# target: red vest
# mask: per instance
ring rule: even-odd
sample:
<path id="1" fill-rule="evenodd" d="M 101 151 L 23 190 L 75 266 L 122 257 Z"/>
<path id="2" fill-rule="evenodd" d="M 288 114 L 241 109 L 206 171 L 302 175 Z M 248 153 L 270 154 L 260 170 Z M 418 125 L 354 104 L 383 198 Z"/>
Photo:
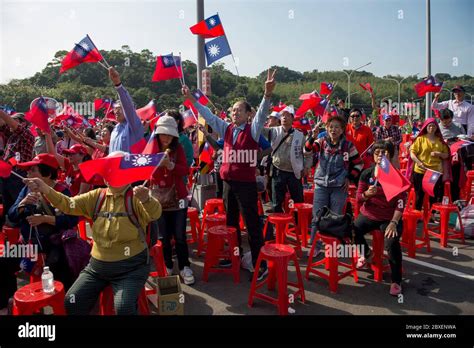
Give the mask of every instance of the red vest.
<path id="1" fill-rule="evenodd" d="M 222 164 L 220 170 L 221 179 L 226 180 L 248 182 L 256 182 L 256 166 L 252 166 L 249 160 L 250 156 L 254 156 L 256 161 L 256 156 L 258 148 L 258 143 L 253 138 L 251 134 L 251 126 L 247 123 L 244 130 L 239 132 L 235 145 L 233 142 L 233 131 L 236 125 L 232 124 L 227 127 L 227 128 L 224 138 L 224 151 L 222 155 Z"/>

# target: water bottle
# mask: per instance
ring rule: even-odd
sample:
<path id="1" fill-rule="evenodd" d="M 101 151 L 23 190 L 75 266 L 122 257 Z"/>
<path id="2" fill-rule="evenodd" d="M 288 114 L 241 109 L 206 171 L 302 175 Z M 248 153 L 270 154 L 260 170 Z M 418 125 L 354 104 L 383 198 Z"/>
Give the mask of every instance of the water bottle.
<path id="1" fill-rule="evenodd" d="M 45 266 L 41 277 L 42 281 L 42 287 L 44 292 L 48 294 L 52 294 L 55 290 L 54 283 L 53 273 L 50 271 L 48 266 Z"/>

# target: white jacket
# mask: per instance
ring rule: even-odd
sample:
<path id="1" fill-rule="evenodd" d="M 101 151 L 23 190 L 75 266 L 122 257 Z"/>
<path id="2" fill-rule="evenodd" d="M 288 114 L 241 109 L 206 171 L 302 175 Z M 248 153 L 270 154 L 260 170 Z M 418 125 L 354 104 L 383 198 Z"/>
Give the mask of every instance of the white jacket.
<path id="1" fill-rule="evenodd" d="M 293 129 L 291 149 L 290 155 L 290 159 L 294 174 L 299 180 L 301 177 L 301 173 L 304 167 L 304 160 L 303 153 L 304 141 L 305 139 L 303 133 L 296 129 Z M 272 127 L 271 130 L 272 135 L 271 144 L 273 151 L 278 146 L 285 134 L 282 125 L 277 127 Z M 278 149 L 278 153 L 282 149 Z"/>

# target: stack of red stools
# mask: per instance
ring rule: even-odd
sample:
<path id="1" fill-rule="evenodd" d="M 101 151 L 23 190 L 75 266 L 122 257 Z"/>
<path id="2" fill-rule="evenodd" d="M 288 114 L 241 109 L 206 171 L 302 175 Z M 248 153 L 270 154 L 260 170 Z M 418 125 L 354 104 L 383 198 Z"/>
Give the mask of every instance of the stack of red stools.
<path id="1" fill-rule="evenodd" d="M 55 292 L 51 294 L 48 294 L 43 291 L 42 282 L 36 282 L 24 286 L 15 292 L 13 306 L 13 315 L 32 315 L 36 313 L 41 309 L 48 306 L 52 307 L 55 315 L 65 315 L 64 301 L 65 297 L 64 287 L 62 283 L 58 281 L 54 281 Z"/>
<path id="2" fill-rule="evenodd" d="M 356 284 L 358 281 L 358 277 L 356 265 L 358 255 L 355 251 L 351 258 L 351 264 L 346 263 L 339 260 L 337 250 L 340 245 L 342 245 L 341 241 L 337 238 L 321 234 L 318 232 L 315 237 L 311 248 L 305 275 L 306 279 L 308 280 L 311 273 L 318 275 L 329 282 L 329 288 L 331 292 L 337 292 L 338 282 L 345 277 L 352 275 Z M 314 262 L 313 259 L 316 245 L 318 240 L 321 240 L 325 246 L 324 259 Z M 318 270 L 316 267 L 324 264 L 326 272 L 322 272 L 322 270 Z M 339 272 L 339 266 L 350 269 L 344 272 Z"/>
<path id="3" fill-rule="evenodd" d="M 4 225 L 0 234 L 0 244 L 6 245 L 4 244 L 8 241 L 10 245 L 18 243 L 20 238 L 20 229 L 16 227 L 11 227 Z"/>
<path id="4" fill-rule="evenodd" d="M 294 233 L 298 233 L 300 238 L 302 242 L 302 247 L 307 247 L 308 241 L 308 235 L 309 226 L 311 222 L 312 218 L 312 213 L 313 205 L 306 203 L 294 203 L 294 211 L 297 215 L 297 225 Z M 295 234 L 295 240 L 297 237 Z"/>
<path id="5" fill-rule="evenodd" d="M 457 206 L 451 202 L 451 197 L 450 182 L 446 182 L 444 189 L 444 195 L 447 196 L 449 201 L 448 204 L 438 203 L 433 204 L 429 212 L 428 222 L 432 215 L 432 211 L 438 211 L 440 214 L 440 221 L 438 226 L 428 228 L 428 234 L 440 239 L 440 243 L 442 248 L 447 247 L 448 239 L 460 239 L 463 244 L 465 243 L 464 236 L 464 230 L 461 217 L 460 212 Z M 460 230 L 457 232 L 455 228 L 449 227 L 449 218 L 451 213 L 457 214 L 459 220 L 460 226 Z"/>
<path id="6" fill-rule="evenodd" d="M 197 209 L 193 207 L 188 207 L 187 214 L 188 219 L 189 217 L 190 225 L 190 229 L 186 231 L 187 235 L 191 237 L 187 240 L 187 242 L 192 244 L 197 242 L 198 240 L 198 233 L 201 224 L 199 220 L 199 213 Z"/>
<path id="7" fill-rule="evenodd" d="M 471 197 L 473 197 L 474 185 L 474 170 L 470 170 L 466 173 L 467 179 L 466 184 L 464 188 L 461 193 L 463 197 L 466 201 L 470 201 Z"/>
<path id="8" fill-rule="evenodd" d="M 314 198 L 314 189 L 304 189 L 303 193 L 304 195 L 304 202 L 309 204 L 313 204 Z"/>
<path id="9" fill-rule="evenodd" d="M 210 227 L 218 225 L 225 225 L 226 220 L 224 203 L 223 199 L 219 198 L 214 198 L 206 201 L 203 211 L 202 216 L 201 226 L 199 230 L 198 245 L 198 251 L 197 253 L 199 257 L 206 247 L 205 237 L 204 235 L 206 230 Z"/>
<path id="10" fill-rule="evenodd" d="M 284 213 L 272 213 L 267 215 L 267 219 L 263 231 L 263 238 L 265 239 L 266 233 L 267 235 L 268 224 L 271 223 L 275 226 L 275 234 L 276 238 L 275 242 L 278 244 L 283 244 L 287 243 L 291 244 L 295 247 L 297 252 L 300 257 L 302 256 L 301 241 L 298 233 L 293 234 L 296 239 L 295 241 L 291 240 L 287 238 L 289 230 L 290 224 L 295 225 L 294 219 L 292 215 Z"/>
<path id="11" fill-rule="evenodd" d="M 295 251 L 292 247 L 284 244 L 266 244 L 261 248 L 255 269 L 250 290 L 248 304 L 251 308 L 255 298 L 265 301 L 277 306 L 280 315 L 287 315 L 289 306 L 288 285 L 297 289 L 294 294 L 294 298 L 299 297 L 304 304 L 305 298 L 303 281 Z M 257 284 L 258 271 L 263 260 L 266 260 L 269 274 L 263 281 Z M 257 290 L 267 284 L 269 290 L 275 290 L 275 283 L 278 283 L 278 297 L 274 298 L 268 295 L 262 293 L 258 293 Z M 293 261 L 296 269 L 297 279 L 296 283 L 288 281 L 288 266 L 290 261 Z"/>
<path id="12" fill-rule="evenodd" d="M 402 239 L 400 242 L 401 246 L 407 248 L 408 256 L 414 258 L 416 257 L 416 250 L 421 248 L 426 247 L 428 252 L 431 252 L 430 241 L 427 231 L 427 221 L 424 213 L 415 209 L 415 193 L 413 187 L 410 191 L 405 209 L 402 216 L 403 222 L 403 228 Z M 423 224 L 422 237 L 417 237 L 417 224 L 418 220 L 422 220 Z M 424 211 L 428 212 L 429 208 L 428 195 L 425 195 L 424 204 Z"/>
<path id="13" fill-rule="evenodd" d="M 228 226 L 224 226 L 215 226 L 208 229 L 208 244 L 205 257 L 203 276 L 203 281 L 208 282 L 208 275 L 210 272 L 232 274 L 234 279 L 234 283 L 239 283 L 240 279 L 240 259 L 237 232 L 236 228 Z M 232 263 L 232 267 L 228 269 L 216 267 L 221 259 L 229 259 Z"/>

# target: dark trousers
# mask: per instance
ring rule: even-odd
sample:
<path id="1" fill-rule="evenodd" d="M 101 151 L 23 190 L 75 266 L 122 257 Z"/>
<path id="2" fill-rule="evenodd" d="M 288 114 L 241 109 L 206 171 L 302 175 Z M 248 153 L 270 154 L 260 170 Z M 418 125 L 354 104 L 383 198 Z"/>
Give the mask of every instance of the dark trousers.
<path id="1" fill-rule="evenodd" d="M 214 172 L 214 176 L 216 184 L 216 198 L 222 198 L 223 196 L 223 181 L 220 175 L 219 170 L 217 170 Z"/>
<path id="2" fill-rule="evenodd" d="M 76 281 L 66 294 L 65 299 L 65 307 L 68 315 L 89 315 L 98 299 L 100 294 L 106 286 L 111 285 L 113 291 L 115 311 L 117 315 L 136 315 L 138 311 L 138 297 L 149 275 L 149 264 L 147 264 L 147 251 L 145 250 L 140 253 L 128 259 L 112 262 L 108 262 L 97 260 L 92 258 L 87 266 L 80 274 Z"/>
<path id="3" fill-rule="evenodd" d="M 10 208 L 15 202 L 20 192 L 24 185 L 20 178 L 14 175 L 11 175 L 7 178 L 1 178 L 1 190 L 2 198 L 4 209 L 4 214 L 6 217 Z M 22 176 L 26 177 L 27 172 L 16 170 L 16 172 Z"/>
<path id="4" fill-rule="evenodd" d="M 425 193 L 422 187 L 422 183 L 424 174 L 420 174 L 415 172 L 413 174 L 413 181 L 416 197 L 416 203 L 415 201 L 416 210 L 421 210 L 423 206 L 423 201 Z M 430 205 L 437 202 L 441 202 L 443 195 L 443 183 L 441 176 L 435 186 L 434 191 L 435 197 L 430 197 Z"/>
<path id="5" fill-rule="evenodd" d="M 12 298 L 17 289 L 17 279 L 15 274 L 19 269 L 21 258 L 12 258 L 0 257 L 0 309 L 7 308 L 9 298 Z"/>
<path id="6" fill-rule="evenodd" d="M 241 245 L 241 235 L 239 225 L 240 212 L 241 212 L 248 232 L 248 236 L 251 252 L 253 265 L 255 266 L 260 250 L 264 243 L 258 214 L 257 201 L 258 195 L 256 182 L 248 182 L 228 181 L 224 180 L 223 188 L 224 200 L 226 211 L 227 225 L 237 228 L 239 245 Z"/>
<path id="7" fill-rule="evenodd" d="M 157 237 L 162 241 L 164 258 L 166 267 L 172 269 L 173 267 L 171 239 L 174 239 L 175 243 L 175 248 L 178 261 L 179 270 L 183 270 L 185 266 L 190 266 L 188 245 L 187 244 L 186 228 L 187 218 L 187 208 L 170 211 L 163 211 L 160 219 L 152 223 L 151 241 L 153 246 L 156 243 Z"/>
<path id="8" fill-rule="evenodd" d="M 402 255 L 400 243 L 400 240 L 402 232 L 402 220 L 400 220 L 397 226 L 398 237 L 385 238 L 385 248 L 388 253 L 391 270 L 391 274 L 392 282 L 395 283 L 400 284 L 402 279 Z M 380 233 L 384 233 L 390 221 L 374 221 L 361 214 L 359 214 L 354 224 L 355 242 L 358 247 L 363 247 L 365 252 L 365 257 L 370 254 L 370 250 L 364 235 L 374 230 L 380 230 Z"/>
<path id="9" fill-rule="evenodd" d="M 288 172 L 280 170 L 274 167 L 272 182 L 272 203 L 274 212 L 279 213 L 283 212 L 282 205 L 284 201 L 286 193 L 289 191 L 291 198 L 295 203 L 303 203 L 303 186 L 300 179 L 297 179 L 293 172 Z"/>
<path id="10" fill-rule="evenodd" d="M 461 163 L 456 163 L 458 164 L 453 164 L 451 168 L 452 170 L 452 177 L 453 179 L 451 183 L 451 192 L 452 200 L 453 202 L 460 199 L 460 189 L 459 184 L 461 167 Z"/>

